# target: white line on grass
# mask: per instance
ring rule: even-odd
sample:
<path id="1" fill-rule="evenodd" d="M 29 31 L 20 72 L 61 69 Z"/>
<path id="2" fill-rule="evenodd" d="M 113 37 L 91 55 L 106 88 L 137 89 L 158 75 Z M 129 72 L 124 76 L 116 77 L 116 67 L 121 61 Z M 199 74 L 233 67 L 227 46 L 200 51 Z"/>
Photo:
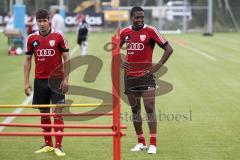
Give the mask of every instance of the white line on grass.
<path id="1" fill-rule="evenodd" d="M 172 40 L 173 42 L 180 46 L 184 48 L 186 48 L 195 52 L 196 53 L 197 53 L 211 60 L 215 61 L 218 60 L 214 57 L 208 54 L 207 53 L 200 50 L 194 47 L 190 46 L 188 42 L 176 40 Z"/>
<path id="2" fill-rule="evenodd" d="M 77 44 L 72 50 L 71 49 L 70 55 L 71 57 L 74 53 L 75 54 L 79 47 Z"/>
<path id="3" fill-rule="evenodd" d="M 32 100 L 33 96 L 33 93 L 31 93 L 31 95 L 25 98 L 25 99 L 21 104 L 21 105 L 25 105 L 29 104 Z M 2 122 L 3 123 L 10 123 L 17 117 L 9 117 L 5 118 Z M 71 56 L 76 53 L 76 52 L 78 49 L 78 45 L 76 45 L 72 50 L 70 53 L 70 57 Z M 15 109 L 12 113 L 14 114 L 16 113 L 20 113 L 22 112 L 24 108 L 19 108 Z M 0 132 L 1 132 L 3 131 L 5 127 L 4 126 L 0 126 Z"/>
<path id="4" fill-rule="evenodd" d="M 21 104 L 21 105 L 25 105 L 29 104 L 32 100 L 33 96 L 33 93 L 31 93 L 31 95 L 25 98 L 25 99 Z M 9 123 L 13 121 L 16 117 L 8 117 L 4 119 L 5 120 L 1 122 L 3 123 Z M 17 113 L 15 114 L 20 113 L 22 112 L 24 108 L 19 108 L 15 109 L 12 113 L 14 114 Z M 4 126 L 0 126 L 0 132 L 2 132 L 5 127 Z"/>
<path id="5" fill-rule="evenodd" d="M 216 61 L 216 58 L 198 49 L 190 46 L 185 46 L 185 48 L 187 48 L 195 52 L 196 53 L 197 53 L 201 55 L 214 61 Z"/>

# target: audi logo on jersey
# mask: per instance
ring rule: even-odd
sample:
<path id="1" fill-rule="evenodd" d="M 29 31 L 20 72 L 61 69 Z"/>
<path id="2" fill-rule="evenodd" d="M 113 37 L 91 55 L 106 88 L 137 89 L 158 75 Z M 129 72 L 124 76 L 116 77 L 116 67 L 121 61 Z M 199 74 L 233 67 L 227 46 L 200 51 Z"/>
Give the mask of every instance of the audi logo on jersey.
<path id="1" fill-rule="evenodd" d="M 144 44 L 142 43 L 129 43 L 125 44 L 127 45 L 127 50 L 132 51 L 143 50 L 144 48 Z"/>
<path id="2" fill-rule="evenodd" d="M 37 52 L 37 56 L 40 57 L 45 57 L 54 56 L 55 54 L 55 50 L 53 49 L 38 49 Z"/>

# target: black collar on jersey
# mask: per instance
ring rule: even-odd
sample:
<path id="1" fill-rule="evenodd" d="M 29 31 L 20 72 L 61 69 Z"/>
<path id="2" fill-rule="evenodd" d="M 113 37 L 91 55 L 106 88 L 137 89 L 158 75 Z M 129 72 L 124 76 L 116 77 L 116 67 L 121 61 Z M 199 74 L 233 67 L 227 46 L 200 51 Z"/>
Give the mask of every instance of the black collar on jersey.
<path id="1" fill-rule="evenodd" d="M 132 28 L 134 31 L 138 31 L 144 27 L 145 26 L 144 23 L 141 27 L 137 27 L 133 25 L 132 24 Z"/>
<path id="2" fill-rule="evenodd" d="M 42 35 L 40 32 L 39 30 L 39 35 L 43 36 L 44 37 L 48 36 L 52 31 L 51 28 L 50 30 L 46 35 Z"/>

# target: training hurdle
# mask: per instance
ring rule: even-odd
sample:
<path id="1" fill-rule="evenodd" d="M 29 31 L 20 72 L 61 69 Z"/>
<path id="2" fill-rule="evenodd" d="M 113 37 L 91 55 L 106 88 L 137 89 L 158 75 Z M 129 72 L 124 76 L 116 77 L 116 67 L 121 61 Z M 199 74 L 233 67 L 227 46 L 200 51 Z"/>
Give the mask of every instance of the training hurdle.
<path id="1" fill-rule="evenodd" d="M 11 127 L 49 127 L 54 128 L 58 127 L 69 128 L 76 128 L 81 129 L 79 128 L 90 129 L 111 129 L 111 132 L 61 132 L 63 133 L 55 132 L 44 133 L 42 132 L 0 132 L 0 136 L 45 136 L 43 135 L 50 136 L 87 136 L 94 137 L 99 136 L 103 137 L 112 136 L 113 138 L 113 160 L 121 160 L 121 137 L 126 135 L 120 130 L 128 128 L 124 125 L 121 125 L 120 116 L 120 50 L 119 46 L 120 42 L 119 34 L 121 34 L 119 28 L 116 33 L 112 38 L 112 104 L 68 104 L 54 105 L 56 104 L 48 105 L 0 105 L 0 108 L 40 108 L 51 107 L 49 108 L 56 107 L 93 107 L 108 106 L 112 106 L 112 112 L 104 113 L 79 113 L 75 114 L 67 113 L 14 113 L 16 114 L 10 113 L 0 113 L 0 117 L 7 117 L 12 116 L 23 117 L 28 116 L 26 117 L 41 116 L 54 116 L 58 115 L 65 116 L 112 116 L 112 125 L 53 125 L 45 124 L 47 125 L 37 124 L 32 124 L 10 123 L 0 123 L 0 126 Z"/>

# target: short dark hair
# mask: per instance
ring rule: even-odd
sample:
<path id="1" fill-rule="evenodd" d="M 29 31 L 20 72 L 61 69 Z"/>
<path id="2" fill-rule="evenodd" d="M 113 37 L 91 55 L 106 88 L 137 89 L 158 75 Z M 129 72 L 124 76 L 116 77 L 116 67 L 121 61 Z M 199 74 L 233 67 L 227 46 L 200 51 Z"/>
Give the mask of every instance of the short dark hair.
<path id="1" fill-rule="evenodd" d="M 59 14 L 59 12 L 60 12 L 58 8 L 57 10 L 56 8 L 55 13 Z"/>
<path id="2" fill-rule="evenodd" d="M 144 13 L 144 11 L 141 7 L 137 6 L 136 6 L 132 8 L 130 12 L 130 16 L 132 17 L 134 12 L 139 11 L 143 11 Z"/>
<path id="3" fill-rule="evenodd" d="M 36 19 L 49 19 L 49 12 L 47 10 L 43 9 L 39 9 L 36 14 Z"/>

